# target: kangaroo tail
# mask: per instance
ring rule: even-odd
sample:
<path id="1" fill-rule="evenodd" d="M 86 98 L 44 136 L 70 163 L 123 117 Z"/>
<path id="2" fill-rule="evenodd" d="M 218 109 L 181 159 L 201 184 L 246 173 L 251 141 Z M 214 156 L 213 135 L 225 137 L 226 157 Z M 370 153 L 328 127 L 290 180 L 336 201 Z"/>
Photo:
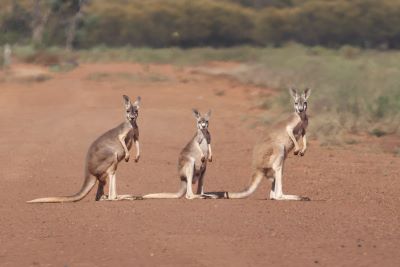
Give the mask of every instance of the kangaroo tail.
<path id="1" fill-rule="evenodd" d="M 253 194 L 254 192 L 257 188 L 261 181 L 264 176 L 265 175 L 261 172 L 257 172 L 252 176 L 251 180 L 250 185 L 244 190 L 240 192 L 230 192 L 224 191 L 210 192 L 206 192 L 207 195 L 213 195 L 217 197 L 215 198 L 222 199 L 237 199 L 246 198 Z"/>
<path id="2" fill-rule="evenodd" d="M 185 180 L 181 180 L 181 185 L 178 192 L 174 193 L 158 193 L 148 194 L 143 196 L 143 199 L 174 199 L 181 198 L 186 192 L 187 183 Z"/>
<path id="3" fill-rule="evenodd" d="M 255 172 L 251 179 L 250 185 L 244 190 L 240 192 L 226 192 L 226 198 L 235 199 L 247 198 L 248 197 L 252 194 L 254 193 L 261 181 L 264 176 L 265 175 L 261 172 Z"/>
<path id="4" fill-rule="evenodd" d="M 96 182 L 96 177 L 92 176 L 87 172 L 86 171 L 85 179 L 83 184 L 79 192 L 71 196 L 53 197 L 40 198 L 28 201 L 26 202 L 29 203 L 51 203 L 70 202 L 75 202 L 80 200 L 84 198 L 90 191 L 94 186 Z"/>

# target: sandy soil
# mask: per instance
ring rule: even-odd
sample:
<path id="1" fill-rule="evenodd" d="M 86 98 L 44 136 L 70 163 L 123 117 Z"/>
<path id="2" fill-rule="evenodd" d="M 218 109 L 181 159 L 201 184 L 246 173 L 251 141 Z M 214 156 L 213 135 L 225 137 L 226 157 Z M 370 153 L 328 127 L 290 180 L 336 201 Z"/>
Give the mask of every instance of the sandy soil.
<path id="1" fill-rule="evenodd" d="M 238 190 L 244 188 L 250 177 L 251 150 L 260 132 L 251 128 L 251 117 L 258 112 L 253 106 L 254 93 L 261 89 L 239 84 L 223 77 L 210 77 L 188 69 L 169 66 L 122 64 L 87 64 L 67 73 L 51 73 L 52 79 L 38 82 L 3 79 L 0 85 L 0 176 L 2 180 L 0 212 L 0 266 L 274 266 L 400 266 L 400 217 L 400 158 L 371 149 L 365 145 L 354 145 L 341 148 L 321 147 L 311 140 L 308 152 L 304 158 L 290 156 L 284 170 L 284 192 L 309 196 L 313 202 L 281 202 L 266 200 L 271 184 L 265 180 L 256 193 L 247 200 L 154 200 L 111 202 L 94 202 L 94 190 L 79 203 L 29 205 L 24 201 L 39 197 L 73 194 L 81 187 L 86 150 L 92 141 L 103 132 L 119 124 L 123 118 L 122 93 L 143 98 L 139 121 L 141 137 L 142 157 L 139 163 L 121 163 L 117 175 L 117 189 L 120 194 L 140 194 L 163 191 L 176 191 L 179 182 L 176 171 L 178 153 L 195 132 L 195 122 L 190 109 L 197 106 L 202 112 L 210 108 L 214 111 L 209 125 L 213 140 L 214 162 L 209 165 L 206 180 L 206 190 Z"/>

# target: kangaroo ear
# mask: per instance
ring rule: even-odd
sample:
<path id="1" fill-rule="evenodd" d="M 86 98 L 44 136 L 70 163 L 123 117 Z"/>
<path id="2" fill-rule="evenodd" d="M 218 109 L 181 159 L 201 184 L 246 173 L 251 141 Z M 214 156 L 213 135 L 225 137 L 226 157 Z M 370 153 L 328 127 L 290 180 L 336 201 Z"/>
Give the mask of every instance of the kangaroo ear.
<path id="1" fill-rule="evenodd" d="M 193 108 L 192 110 L 194 115 L 196 118 L 197 119 L 201 117 L 200 113 L 197 109 Z"/>
<path id="2" fill-rule="evenodd" d="M 310 88 L 306 88 L 303 93 L 303 96 L 306 101 L 309 97 L 311 93 L 311 89 Z"/>
<path id="3" fill-rule="evenodd" d="M 204 118 L 207 120 L 209 120 L 209 119 L 211 115 L 211 109 L 205 114 Z"/>
<path id="4" fill-rule="evenodd" d="M 297 90 L 292 87 L 290 89 L 289 87 L 289 92 L 293 99 L 296 99 L 298 96 Z"/>
<path id="5" fill-rule="evenodd" d="M 124 95 L 123 96 L 125 107 L 127 109 L 129 109 L 131 105 L 132 105 L 130 100 L 128 96 Z"/>
<path id="6" fill-rule="evenodd" d="M 139 95 L 133 105 L 137 107 L 138 108 L 139 108 L 141 100 L 141 98 Z"/>

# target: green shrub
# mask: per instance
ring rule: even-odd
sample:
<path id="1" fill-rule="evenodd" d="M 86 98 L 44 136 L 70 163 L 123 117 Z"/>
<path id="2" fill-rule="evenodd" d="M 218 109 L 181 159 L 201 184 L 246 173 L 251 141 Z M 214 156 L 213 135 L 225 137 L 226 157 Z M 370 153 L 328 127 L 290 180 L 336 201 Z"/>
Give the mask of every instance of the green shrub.
<path id="1" fill-rule="evenodd" d="M 130 0 L 97 0 L 95 1 L 86 1 L 82 9 L 83 18 L 78 24 L 78 29 L 74 43 L 77 48 L 88 48 L 104 44 L 108 46 L 119 47 L 127 45 L 138 47 L 168 47 L 172 46 L 189 47 L 209 46 L 220 47 L 234 46 L 241 44 L 281 46 L 290 41 L 312 46 L 321 46 L 337 48 L 346 45 L 369 48 L 400 48 L 400 2 L 389 0 L 314 0 L 310 1 L 300 0 L 195 0 Z M 26 44 L 31 40 L 32 23 L 35 11 L 32 0 L 2 0 L 0 4 L 0 44 L 9 43 Z M 44 10 L 52 10 L 44 32 L 44 46 L 64 45 L 66 37 L 66 28 L 76 8 L 70 8 L 80 1 L 51 0 L 53 1 L 41 1 Z M 346 46 L 343 50 L 344 56 L 356 56 L 357 51 Z"/>

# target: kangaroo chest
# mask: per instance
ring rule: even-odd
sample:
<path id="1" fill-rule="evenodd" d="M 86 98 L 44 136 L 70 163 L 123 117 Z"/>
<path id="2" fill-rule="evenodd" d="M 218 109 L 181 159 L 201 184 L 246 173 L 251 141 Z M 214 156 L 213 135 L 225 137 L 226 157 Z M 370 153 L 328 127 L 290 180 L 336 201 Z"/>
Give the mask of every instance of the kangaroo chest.
<path id="1" fill-rule="evenodd" d="M 125 143 L 128 149 L 129 151 L 132 145 L 133 133 L 133 132 L 134 131 L 129 131 L 126 137 L 125 138 Z"/>
<path id="2" fill-rule="evenodd" d="M 211 140 L 211 136 L 209 132 L 207 131 L 202 131 L 202 134 L 198 135 L 197 140 L 198 144 L 199 142 L 200 150 L 201 148 L 203 154 L 206 156 L 208 155 L 208 149 L 209 149 L 208 145 L 210 144 Z"/>
<path id="3" fill-rule="evenodd" d="M 197 155 L 195 159 L 195 168 L 196 172 L 204 170 L 206 168 L 207 160 L 209 152 L 209 148 L 208 146 L 210 138 L 206 138 L 206 136 L 198 136 L 198 138 L 196 141 L 198 142 L 200 149 L 202 153 L 201 153 L 197 153 Z M 204 154 L 203 155 L 205 159 L 202 163 L 201 158 L 202 154 Z"/>
<path id="4" fill-rule="evenodd" d="M 308 125 L 308 119 L 306 115 L 304 115 L 304 117 L 300 119 L 299 120 L 293 129 L 293 133 L 296 139 L 298 139 L 303 135 L 305 134 L 306 129 Z"/>
<path id="5" fill-rule="evenodd" d="M 201 161 L 200 152 L 198 157 L 196 157 L 194 164 L 194 170 L 193 181 L 191 182 L 195 183 L 201 175 L 206 169 L 207 165 L 208 154 L 209 152 L 208 148 L 208 144 L 206 140 L 204 138 L 199 144 L 201 150 L 203 155 L 204 155 L 204 160 L 203 162 Z"/>
<path id="6" fill-rule="evenodd" d="M 304 114 L 300 115 L 296 114 L 294 114 L 289 123 L 290 126 L 292 126 L 292 131 L 294 138 L 298 141 L 305 133 L 308 124 L 308 120 L 306 115 Z M 293 149 L 294 145 L 294 143 L 286 132 L 287 130 L 286 128 L 285 130 L 285 134 L 282 136 L 286 136 L 284 138 L 280 139 L 284 145 L 286 150 L 289 151 Z"/>
<path id="7" fill-rule="evenodd" d="M 296 138 L 296 139 L 300 138 L 304 133 L 305 135 L 306 125 L 303 124 L 305 123 L 299 122 L 301 123 L 297 124 L 293 131 L 293 133 Z"/>
<path id="8" fill-rule="evenodd" d="M 139 136 L 139 130 L 136 124 L 135 124 L 129 131 L 126 136 L 124 141 L 129 151 L 131 149 L 133 142 L 133 141 L 138 140 Z"/>

